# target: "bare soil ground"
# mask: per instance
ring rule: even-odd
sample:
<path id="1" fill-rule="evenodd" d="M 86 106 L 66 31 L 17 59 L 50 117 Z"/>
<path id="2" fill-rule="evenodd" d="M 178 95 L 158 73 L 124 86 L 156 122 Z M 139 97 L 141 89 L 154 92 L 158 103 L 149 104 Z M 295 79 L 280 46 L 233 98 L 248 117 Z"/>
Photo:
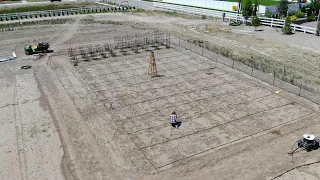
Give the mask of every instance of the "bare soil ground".
<path id="1" fill-rule="evenodd" d="M 293 157 L 288 155 L 294 143 L 305 133 L 311 133 L 319 137 L 319 108 L 316 104 L 281 90 L 281 94 L 274 94 L 276 88 L 235 70 L 226 67 L 173 45 L 170 49 L 162 47 L 154 52 L 160 77 L 151 78 L 147 74 L 150 53 L 144 50 L 124 56 L 90 61 L 82 61 L 76 67 L 71 64 L 65 52 L 68 47 L 86 44 L 104 44 L 112 41 L 115 36 L 132 35 L 136 33 L 145 34 L 152 31 L 151 27 L 190 38 L 201 38 L 205 40 L 234 48 L 238 52 L 247 49 L 258 48 L 257 52 L 272 56 L 279 61 L 289 57 L 279 50 L 289 47 L 286 51 L 297 54 L 282 62 L 294 65 L 298 63 L 313 74 L 312 69 L 318 63 L 314 60 L 303 63 L 294 58 L 298 57 L 297 47 L 284 43 L 274 46 L 277 35 L 269 29 L 262 32 L 252 32 L 246 27 L 225 31 L 220 29 L 215 35 L 205 32 L 207 27 L 214 24 L 216 28 L 224 28 L 225 24 L 212 20 L 172 17 L 157 14 L 106 14 L 83 16 L 76 16 L 76 21 L 62 25 L 51 25 L 32 27 L 10 32 L 1 32 L 0 37 L 3 46 L 2 53 L 15 51 L 18 56 L 17 60 L 0 63 L 1 87 L 0 95 L 1 127 L 0 154 L 3 162 L 0 168 L 0 179 L 73 179 L 77 180 L 134 179 L 184 179 L 241 179 L 245 180 L 270 179 L 296 166 L 319 161 L 318 151 L 296 153 Z M 53 56 L 40 58 L 24 55 L 23 47 L 41 40 L 49 40 L 54 50 Z M 309 173 L 320 168 L 317 164 L 288 172 L 278 179 L 318 178 L 318 173 Z M 176 111 L 183 125 L 178 129 L 171 128 L 168 117 L 172 111 Z M 254 33 L 259 33 L 266 36 L 267 31 L 273 35 L 268 40 L 260 38 L 259 43 L 252 44 L 258 39 Z M 32 69 L 20 70 L 21 65 L 32 65 Z M 308 58 L 317 53 L 306 49 Z M 246 29 L 245 35 L 237 35 L 242 29 Z M 121 23 L 110 23 L 115 19 Z M 93 23 L 93 19 L 100 22 Z"/>
<path id="2" fill-rule="evenodd" d="M 185 18 L 168 18 L 168 15 L 165 15 L 157 13 L 148 12 L 147 14 L 153 14 L 148 22 L 157 26 L 157 24 L 162 24 L 160 28 L 175 35 L 184 37 L 188 39 L 206 42 L 210 45 L 216 47 L 224 47 L 217 52 L 226 54 L 230 57 L 246 63 L 250 62 L 256 66 L 267 65 L 269 73 L 275 71 L 279 74 L 283 74 L 285 68 L 287 72 L 283 80 L 288 81 L 293 78 L 297 85 L 302 82 L 315 90 L 319 91 L 319 83 L 320 75 L 318 70 L 320 66 L 318 61 L 319 53 L 319 46 L 320 38 L 314 35 L 306 34 L 297 32 L 293 35 L 287 36 L 281 34 L 281 29 L 262 26 L 258 28 L 261 31 L 254 31 L 254 27 L 242 25 L 237 27 L 230 27 L 228 22 L 221 22 L 221 20 L 209 19 L 211 20 L 203 20 L 185 19 L 186 15 L 182 16 Z M 171 16 L 180 16 L 179 14 Z"/>

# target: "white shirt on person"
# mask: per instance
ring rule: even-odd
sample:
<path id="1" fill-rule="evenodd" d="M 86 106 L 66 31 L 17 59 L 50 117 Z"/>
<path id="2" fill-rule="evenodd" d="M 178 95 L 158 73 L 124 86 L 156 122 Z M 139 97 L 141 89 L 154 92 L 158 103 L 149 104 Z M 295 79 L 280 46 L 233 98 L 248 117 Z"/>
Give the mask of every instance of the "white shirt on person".
<path id="1" fill-rule="evenodd" d="M 172 114 L 171 116 L 170 114 L 170 123 L 176 123 L 177 121 L 177 115 L 176 114 Z"/>

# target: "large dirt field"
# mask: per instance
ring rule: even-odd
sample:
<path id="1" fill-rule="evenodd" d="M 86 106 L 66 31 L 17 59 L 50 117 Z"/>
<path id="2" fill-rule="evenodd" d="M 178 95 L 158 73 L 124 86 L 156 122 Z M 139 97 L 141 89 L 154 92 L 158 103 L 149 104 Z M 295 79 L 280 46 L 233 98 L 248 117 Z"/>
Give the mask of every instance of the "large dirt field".
<path id="1" fill-rule="evenodd" d="M 113 41 L 116 36 L 147 34 L 156 29 L 176 35 L 180 34 L 190 38 L 203 38 L 208 41 L 228 45 L 240 52 L 245 47 L 238 45 L 247 40 L 248 48 L 269 49 L 269 56 L 284 58 L 285 53 L 280 54 L 280 50 L 272 54 L 273 50 L 289 47 L 285 50 L 291 53 L 285 63 L 297 66 L 303 64 L 301 72 L 308 72 L 310 77 L 317 74 L 318 61 L 298 61 L 297 45 L 290 46 L 284 39 L 282 44 L 273 46 L 269 43 L 278 41 L 276 30 L 265 28 L 264 32 L 249 32 L 249 27 L 235 28 L 226 33 L 220 31 L 214 37 L 201 29 L 210 25 L 221 29 L 227 25 L 216 20 L 188 17 L 174 17 L 157 13 L 145 13 L 119 14 L 107 14 L 75 16 L 75 20 L 65 24 L 30 26 L 20 30 L 1 32 L 2 54 L 16 52 L 18 59 L 0 63 L 0 111 L 1 115 L 0 138 L 0 151 L 2 163 L 0 167 L 0 179 L 9 180 L 42 180 L 46 179 L 71 180 L 104 180 L 108 179 L 145 180 L 197 179 L 205 180 L 214 179 L 225 180 L 236 179 L 240 180 L 289 179 L 319 179 L 319 163 L 295 169 L 292 168 L 320 161 L 319 151 L 300 151 L 292 156 L 288 155 L 296 141 L 306 132 L 319 136 L 319 105 L 280 89 L 280 95 L 274 92 L 279 89 L 249 76 L 172 44 L 170 49 L 162 46 L 158 50 L 154 50 L 159 77 L 151 78 L 148 74 L 150 52 L 140 48 L 138 53 L 128 51 L 126 56 L 117 51 L 117 56 L 87 61 L 79 61 L 78 66 L 73 66 L 67 55 L 67 48 L 86 45 L 104 44 Z M 54 52 L 43 57 L 24 55 L 23 49 L 25 45 L 48 39 Z M 169 116 L 172 111 L 176 111 L 182 123 L 178 130 L 169 125 Z M 317 50 L 307 46 L 305 55 L 309 58 L 317 54 Z M 249 43 L 249 39 L 258 40 L 254 33 L 261 33 L 259 47 Z M 24 65 L 31 65 L 32 69 L 19 69 Z M 226 37 L 235 38 L 228 44 Z M 237 36 L 240 31 L 249 33 Z M 272 34 L 272 38 L 267 38 L 267 33 Z M 312 35 L 303 34 L 306 38 Z"/>

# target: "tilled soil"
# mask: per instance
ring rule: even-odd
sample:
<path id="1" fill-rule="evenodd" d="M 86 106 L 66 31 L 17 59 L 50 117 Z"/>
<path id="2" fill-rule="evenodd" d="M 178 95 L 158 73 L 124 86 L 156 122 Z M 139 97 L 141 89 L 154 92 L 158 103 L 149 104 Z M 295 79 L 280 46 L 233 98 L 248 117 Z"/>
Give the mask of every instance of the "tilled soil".
<path id="1" fill-rule="evenodd" d="M 234 49 L 231 53 L 260 55 L 274 60 L 276 65 L 284 65 L 300 68 L 302 73 L 308 69 L 316 69 L 315 52 L 305 49 L 306 57 L 310 60 L 298 61 L 302 56 L 295 46 L 288 43 L 277 43 L 276 34 L 271 38 L 265 39 L 266 33 L 273 33 L 274 29 L 266 28 L 260 32 L 254 32 L 247 26 L 232 28 L 216 20 L 209 19 L 174 17 L 150 12 L 137 14 L 104 14 L 85 16 L 76 16 L 75 21 L 62 25 L 49 25 L 29 28 L 0 34 L 4 53 L 15 51 L 18 56 L 16 60 L 0 63 L 1 102 L 0 109 L 2 116 L 0 153 L 4 163 L 0 168 L 0 179 L 81 179 L 85 180 L 126 179 L 193 179 L 266 179 L 274 177 L 296 166 L 320 160 L 315 151 L 307 153 L 303 151 L 294 155 L 294 161 L 287 153 L 291 151 L 292 144 L 307 132 L 317 135 L 319 112 L 318 105 L 281 90 L 280 94 L 274 94 L 276 88 L 235 70 L 226 67 L 174 45 L 170 49 L 162 46 L 158 50 L 154 50 L 158 71 L 161 77 L 151 78 L 147 75 L 150 53 L 141 48 L 136 54 L 129 50 L 125 56 L 118 53 L 117 57 L 79 62 L 78 66 L 73 66 L 65 52 L 70 47 L 110 43 L 114 37 L 123 35 L 146 34 L 158 29 L 192 39 L 197 38 L 210 43 Z M 51 57 L 47 55 L 42 58 L 24 55 L 23 47 L 36 41 L 49 39 L 54 52 Z M 183 124 L 177 129 L 172 128 L 167 117 L 175 110 Z M 293 172 L 279 178 L 297 178 Z M 32 69 L 20 70 L 21 65 L 32 65 Z M 307 72 L 313 77 L 318 72 Z M 312 36 L 295 34 L 294 37 Z M 86 21 L 82 19 L 92 19 L 96 21 Z M 285 56 L 286 52 L 293 56 Z M 303 178 L 311 175 L 304 174 Z"/>

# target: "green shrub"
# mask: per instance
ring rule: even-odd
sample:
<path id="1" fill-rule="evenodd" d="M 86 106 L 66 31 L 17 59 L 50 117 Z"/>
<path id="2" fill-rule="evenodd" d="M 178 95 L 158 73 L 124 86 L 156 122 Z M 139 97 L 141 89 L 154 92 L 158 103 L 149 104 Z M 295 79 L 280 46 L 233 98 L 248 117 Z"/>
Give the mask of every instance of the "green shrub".
<path id="1" fill-rule="evenodd" d="M 219 49 L 219 54 L 221 54 L 221 55 L 226 57 L 230 57 L 232 53 L 232 51 L 230 51 L 230 49 L 220 46 Z"/>
<path id="2" fill-rule="evenodd" d="M 228 24 L 231 26 L 238 26 L 242 24 L 242 21 L 237 21 L 233 20 Z"/>
<path id="3" fill-rule="evenodd" d="M 316 21 L 317 20 L 316 16 L 309 16 L 307 17 L 307 21 L 310 21 L 308 22 L 312 21 Z"/>
<path id="4" fill-rule="evenodd" d="M 311 5 L 313 4 L 309 4 L 305 6 L 304 5 L 301 9 L 301 13 L 302 12 L 307 14 L 307 16 L 310 16 L 314 10 L 314 6 Z M 307 8 L 309 8 L 309 10 L 307 13 Z"/>
<path id="5" fill-rule="evenodd" d="M 300 11 L 304 13 L 306 13 L 306 8 L 309 8 L 310 7 L 309 4 L 307 5 L 302 7 Z"/>
<path id="6" fill-rule="evenodd" d="M 202 20 L 203 19 L 206 19 L 206 15 L 201 15 Z"/>
<path id="7" fill-rule="evenodd" d="M 291 22 L 289 17 L 287 17 L 285 21 L 284 27 L 282 29 L 283 34 L 287 35 L 292 34 Z"/>
<path id="8" fill-rule="evenodd" d="M 252 16 L 253 12 L 253 4 L 251 0 L 243 0 L 241 5 L 242 15 L 245 18 L 246 22 L 248 18 Z"/>
<path id="9" fill-rule="evenodd" d="M 290 16 L 289 15 L 290 22 L 293 22 L 298 18 L 294 15 Z"/>
<path id="10" fill-rule="evenodd" d="M 165 11 L 165 14 L 172 15 L 176 15 L 178 13 L 174 11 Z"/>
<path id="11" fill-rule="evenodd" d="M 266 17 L 268 18 L 272 18 L 273 16 L 273 14 L 270 9 L 267 8 L 265 14 Z"/>
<path id="12" fill-rule="evenodd" d="M 289 80 L 290 83 L 293 84 L 294 84 L 295 80 L 294 82 L 295 77 L 293 76 L 291 76 L 291 78 Z"/>
<path id="13" fill-rule="evenodd" d="M 300 11 L 297 11 L 295 14 L 295 15 L 297 18 L 301 18 L 305 17 L 305 13 Z"/>
<path id="14" fill-rule="evenodd" d="M 147 10 L 140 8 L 139 8 L 134 12 L 145 12 Z"/>
<path id="15" fill-rule="evenodd" d="M 311 12 L 313 14 L 311 15 L 316 15 L 317 16 L 319 12 L 320 8 L 320 1 L 318 0 L 311 0 L 311 3 L 308 5 L 310 5 L 310 9 L 309 16 Z"/>
<path id="16" fill-rule="evenodd" d="M 256 27 L 255 28 L 256 31 L 257 29 L 257 27 L 260 26 L 260 20 L 256 15 L 252 20 L 251 24 L 252 22 L 252 26 Z"/>
<path id="17" fill-rule="evenodd" d="M 278 12 L 281 16 L 286 17 L 287 16 L 288 8 L 288 4 L 289 4 L 288 0 L 280 0 L 280 3 L 278 8 Z"/>
<path id="18" fill-rule="evenodd" d="M 288 12 L 287 15 L 287 16 L 291 16 L 296 14 L 292 12 Z"/>
<path id="19" fill-rule="evenodd" d="M 112 5 L 116 5 L 116 3 L 115 2 L 111 2 L 107 1 L 106 3 Z"/>

